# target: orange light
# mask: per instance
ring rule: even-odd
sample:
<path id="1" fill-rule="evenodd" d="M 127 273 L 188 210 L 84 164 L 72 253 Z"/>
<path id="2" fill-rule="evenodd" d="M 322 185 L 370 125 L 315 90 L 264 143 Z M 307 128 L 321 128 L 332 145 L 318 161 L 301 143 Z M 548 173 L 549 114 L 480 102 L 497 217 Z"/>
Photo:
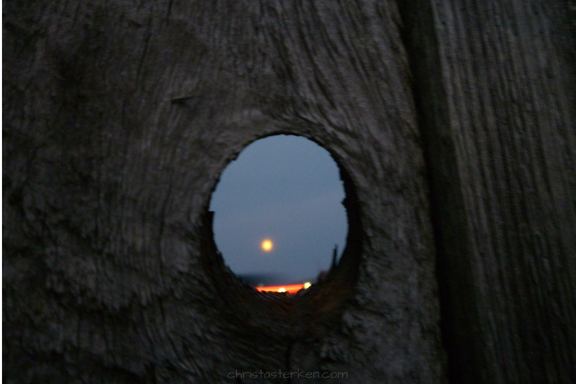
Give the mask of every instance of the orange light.
<path id="1" fill-rule="evenodd" d="M 262 249 L 267 252 L 271 251 L 273 248 L 273 243 L 271 240 L 267 239 L 265 239 L 261 244 Z"/>
<path id="2" fill-rule="evenodd" d="M 269 286 L 260 287 L 256 287 L 257 290 L 261 292 L 267 291 L 270 292 L 286 292 L 292 294 L 293 294 L 304 288 L 304 284 L 293 284 L 291 285 Z"/>

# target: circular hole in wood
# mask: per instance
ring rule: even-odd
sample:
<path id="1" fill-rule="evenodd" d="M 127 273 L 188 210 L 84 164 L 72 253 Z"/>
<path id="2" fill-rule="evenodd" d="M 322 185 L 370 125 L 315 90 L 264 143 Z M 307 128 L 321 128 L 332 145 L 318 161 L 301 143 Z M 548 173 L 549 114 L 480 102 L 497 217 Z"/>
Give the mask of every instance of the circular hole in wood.
<path id="1" fill-rule="evenodd" d="M 214 212 L 213 229 L 216 246 L 221 253 L 227 266 L 247 284 L 263 291 L 293 294 L 323 280 L 337 264 L 345 246 L 348 226 L 345 208 L 342 204 L 345 193 L 338 166 L 328 151 L 312 141 L 300 136 L 276 135 L 255 141 L 244 149 L 236 160 L 230 163 L 221 176 L 210 203 L 210 210 Z"/>
<path id="2" fill-rule="evenodd" d="M 272 140 L 295 139 L 312 146 L 314 151 L 320 151 L 322 157 L 338 170 L 332 177 L 336 181 L 338 197 L 334 202 L 340 212 L 326 222 L 322 222 L 322 217 L 315 218 L 315 225 L 332 228 L 333 220 L 341 220 L 339 232 L 336 238 L 328 236 L 322 244 L 317 240 L 320 235 L 313 235 L 313 246 L 304 245 L 302 253 L 295 255 L 308 263 L 308 269 L 290 265 L 290 255 L 286 262 L 287 268 L 278 270 L 268 267 L 260 273 L 265 277 L 269 276 L 270 280 L 262 283 L 272 283 L 278 278 L 289 278 L 285 282 L 314 283 L 307 289 L 302 289 L 294 294 L 272 290 L 261 292 L 255 288 L 261 281 L 250 280 L 250 274 L 260 274 L 250 265 L 244 266 L 239 248 L 225 246 L 219 235 L 214 235 L 213 229 L 219 230 L 218 215 L 223 206 L 216 202 L 219 197 L 214 197 L 220 185 L 214 191 L 210 207 L 214 212 L 207 209 L 198 233 L 200 242 L 202 267 L 213 284 L 208 293 L 211 297 L 211 304 L 226 320 L 222 326 L 228 327 L 234 336 L 243 339 L 248 345 L 255 346 L 275 340 L 290 340 L 301 337 L 319 337 L 327 327 L 334 327 L 338 322 L 343 310 L 353 297 L 364 237 L 359 200 L 351 177 L 338 158 L 330 156 L 327 150 L 308 139 L 291 136 L 273 136 L 258 141 L 253 144 L 266 144 Z M 257 232 L 247 241 L 253 260 L 263 257 L 270 257 L 264 252 L 273 252 L 285 246 L 284 237 L 265 230 L 271 230 L 274 226 L 264 226 L 261 232 Z M 241 204 L 250 193 L 243 194 L 237 189 L 232 191 L 236 197 L 229 204 Z M 246 227 L 246 216 L 239 214 L 232 227 Z M 270 178 L 260 183 L 259 195 L 269 190 Z M 293 225 L 301 229 L 306 227 L 306 220 L 292 220 Z M 333 244 L 339 244 L 337 256 L 333 263 Z M 250 144 L 240 155 L 238 161 L 249 152 Z M 228 165 L 221 176 L 220 183 L 227 177 Z M 275 155 L 280 152 L 269 145 L 270 152 Z M 307 167 L 314 167 L 315 161 L 307 161 Z M 310 229 L 303 234 L 309 236 L 315 229 Z M 341 238 L 348 228 L 345 243 Z M 293 214 L 297 210 L 287 209 L 288 214 Z M 246 183 L 248 179 L 241 176 L 240 181 Z M 264 164 L 270 166 L 265 159 L 260 159 Z M 241 240 L 249 236 L 239 234 Z M 316 257 L 310 250 L 317 249 Z M 286 162 L 283 167 L 290 166 L 291 162 Z M 272 244 L 263 243 L 268 238 Z M 298 161 L 306 159 L 302 154 Z M 263 264 L 254 262 L 254 266 Z"/>

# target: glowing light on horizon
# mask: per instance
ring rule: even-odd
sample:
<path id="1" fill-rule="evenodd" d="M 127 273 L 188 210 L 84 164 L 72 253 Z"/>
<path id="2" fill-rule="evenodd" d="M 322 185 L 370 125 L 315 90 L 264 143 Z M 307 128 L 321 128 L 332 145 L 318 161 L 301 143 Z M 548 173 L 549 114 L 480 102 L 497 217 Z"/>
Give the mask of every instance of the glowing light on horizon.
<path id="1" fill-rule="evenodd" d="M 274 292 L 294 294 L 303 289 L 308 289 L 312 284 L 309 282 L 302 284 L 296 284 L 276 286 L 261 286 L 255 287 L 258 291 L 262 292 L 266 291 L 267 292 Z"/>

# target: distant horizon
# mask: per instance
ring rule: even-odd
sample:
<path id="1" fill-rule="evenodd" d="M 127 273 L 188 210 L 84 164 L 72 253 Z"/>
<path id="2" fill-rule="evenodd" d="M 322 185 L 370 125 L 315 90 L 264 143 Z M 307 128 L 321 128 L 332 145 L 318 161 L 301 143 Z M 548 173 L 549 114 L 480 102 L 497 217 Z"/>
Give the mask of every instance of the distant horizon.
<path id="1" fill-rule="evenodd" d="M 237 275 L 276 276 L 272 283 L 284 283 L 315 280 L 321 271 L 329 269 L 332 262 L 333 247 L 338 245 L 338 258 L 345 247 L 348 228 L 346 212 L 342 204 L 345 195 L 337 164 L 327 151 L 317 144 L 303 137 L 286 135 L 277 135 L 258 140 L 246 147 L 235 161 L 231 162 L 222 174 L 210 203 L 210 210 L 214 212 L 214 235 L 216 244 L 226 263 Z M 261 243 L 267 237 L 275 244 L 270 252 L 262 250 Z"/>

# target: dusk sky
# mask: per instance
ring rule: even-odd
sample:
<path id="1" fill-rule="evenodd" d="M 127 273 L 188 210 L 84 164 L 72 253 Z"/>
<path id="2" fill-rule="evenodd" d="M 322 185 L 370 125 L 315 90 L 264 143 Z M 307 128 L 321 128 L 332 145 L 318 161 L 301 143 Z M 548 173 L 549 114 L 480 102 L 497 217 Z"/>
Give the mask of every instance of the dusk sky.
<path id="1" fill-rule="evenodd" d="M 320 271 L 330 267 L 334 245 L 338 244 L 338 255 L 344 249 L 347 232 L 347 222 L 345 210 L 341 203 L 344 198 L 344 190 L 336 163 L 325 149 L 304 137 L 278 135 L 256 141 L 243 150 L 237 159 L 226 168 L 212 197 L 210 209 L 215 212 L 214 223 L 215 241 L 227 265 L 237 274 L 277 274 L 275 282 L 283 284 L 315 279 Z M 261 244 L 264 239 L 270 239 L 273 244 L 272 250 L 267 252 L 262 249 Z"/>

